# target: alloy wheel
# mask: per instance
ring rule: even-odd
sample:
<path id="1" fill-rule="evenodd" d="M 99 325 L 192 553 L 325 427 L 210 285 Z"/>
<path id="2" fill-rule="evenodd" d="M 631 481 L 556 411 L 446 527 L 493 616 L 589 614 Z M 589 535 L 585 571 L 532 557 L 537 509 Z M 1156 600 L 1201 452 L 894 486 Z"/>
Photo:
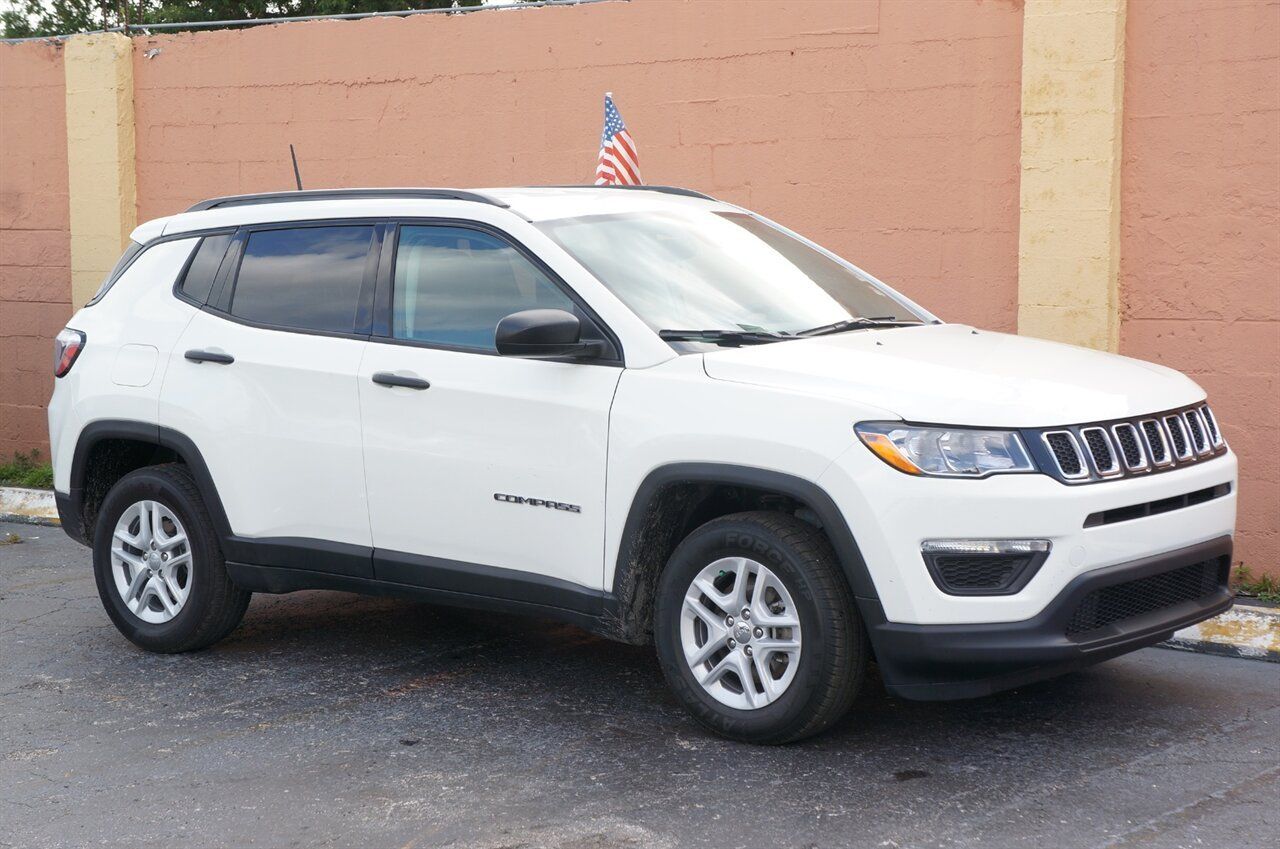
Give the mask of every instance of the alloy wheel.
<path id="1" fill-rule="evenodd" d="M 180 612 L 191 594 L 193 564 L 190 543 L 183 525 L 172 511 L 156 500 L 137 501 L 124 511 L 117 522 L 113 534 L 111 550 L 111 571 L 116 589 L 129 611 L 144 622 L 158 624 L 169 622 Z"/>
<path id="2" fill-rule="evenodd" d="M 744 557 L 728 557 L 711 562 L 696 575 L 686 591 L 681 614 L 680 633 L 683 653 L 696 681 L 717 701 L 736 710 L 755 710 L 771 704 L 783 695 L 795 677 L 801 654 L 801 627 L 797 608 L 783 581 L 760 562 Z"/>

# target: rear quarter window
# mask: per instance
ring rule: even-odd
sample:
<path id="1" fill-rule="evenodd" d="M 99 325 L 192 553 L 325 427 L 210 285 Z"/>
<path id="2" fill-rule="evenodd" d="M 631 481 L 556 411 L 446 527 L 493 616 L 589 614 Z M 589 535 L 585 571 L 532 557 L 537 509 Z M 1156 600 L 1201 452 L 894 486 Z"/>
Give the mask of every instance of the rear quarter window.
<path id="1" fill-rule="evenodd" d="M 188 299 L 202 306 L 206 302 L 221 263 L 232 238 L 232 234 L 218 234 L 203 238 L 184 274 L 179 290 Z"/>

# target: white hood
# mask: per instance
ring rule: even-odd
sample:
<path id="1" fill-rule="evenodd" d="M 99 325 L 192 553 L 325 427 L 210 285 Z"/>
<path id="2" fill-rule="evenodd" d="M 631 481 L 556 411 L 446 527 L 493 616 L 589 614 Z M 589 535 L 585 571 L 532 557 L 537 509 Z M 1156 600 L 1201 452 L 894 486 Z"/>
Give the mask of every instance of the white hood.
<path id="1" fill-rule="evenodd" d="M 892 411 L 907 421 L 993 427 L 1044 427 L 1132 417 L 1191 404 L 1204 398 L 1204 391 L 1188 378 L 1172 369 L 1121 356 L 1053 342 L 947 324 L 895 329 L 855 331 L 808 339 L 716 351 L 704 355 L 706 372 L 713 379 L 785 388 L 846 399 Z"/>

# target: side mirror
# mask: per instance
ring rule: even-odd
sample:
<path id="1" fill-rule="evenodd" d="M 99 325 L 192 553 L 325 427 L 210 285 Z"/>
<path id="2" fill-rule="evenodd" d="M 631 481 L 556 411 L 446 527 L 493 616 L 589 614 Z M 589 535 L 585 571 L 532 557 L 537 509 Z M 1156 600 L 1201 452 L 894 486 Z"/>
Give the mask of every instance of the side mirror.
<path id="1" fill-rule="evenodd" d="M 533 358 L 588 358 L 600 356 L 603 347 L 599 341 L 580 341 L 581 327 L 579 319 L 567 311 L 551 309 L 534 309 L 514 313 L 503 318 L 496 327 L 495 336 L 496 349 L 500 355 Z"/>

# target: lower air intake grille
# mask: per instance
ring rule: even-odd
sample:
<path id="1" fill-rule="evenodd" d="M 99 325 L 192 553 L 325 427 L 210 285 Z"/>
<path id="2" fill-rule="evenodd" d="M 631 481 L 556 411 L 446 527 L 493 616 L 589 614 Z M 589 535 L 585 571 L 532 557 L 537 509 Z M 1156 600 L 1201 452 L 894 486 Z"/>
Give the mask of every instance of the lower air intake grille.
<path id="1" fill-rule="evenodd" d="M 1066 635 L 1071 636 L 1087 633 L 1122 621 L 1206 597 L 1217 591 L 1227 583 L 1228 560 L 1225 556 L 1203 561 L 1166 572 L 1098 589 L 1086 595 L 1074 613 L 1066 629 Z"/>
<path id="2" fill-rule="evenodd" d="M 933 561 L 939 576 L 948 588 L 954 590 L 997 590 L 1006 588 L 1027 564 L 1029 558 L 1023 557 L 995 556 L 967 556 L 935 556 Z"/>

